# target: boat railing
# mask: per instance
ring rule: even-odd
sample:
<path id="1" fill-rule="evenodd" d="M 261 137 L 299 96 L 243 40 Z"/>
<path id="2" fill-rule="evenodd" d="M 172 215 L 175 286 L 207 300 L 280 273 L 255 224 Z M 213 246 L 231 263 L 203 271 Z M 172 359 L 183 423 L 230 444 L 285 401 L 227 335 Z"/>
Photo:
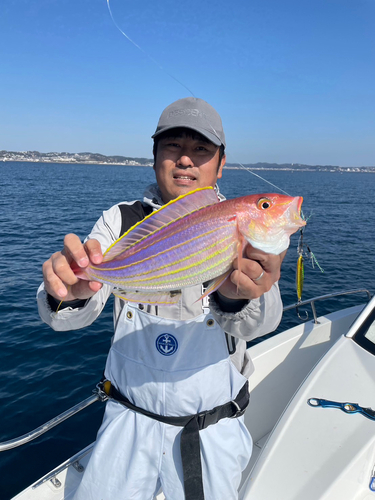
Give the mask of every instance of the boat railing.
<path id="1" fill-rule="evenodd" d="M 0 443 L 0 452 L 8 450 L 25 444 L 35 439 L 69 418 L 73 416 L 97 401 L 106 401 L 108 398 L 106 394 L 97 386 L 93 391 L 93 395 L 89 397 L 57 416 L 30 432 L 13 439 Z"/>
<path id="2" fill-rule="evenodd" d="M 368 300 L 372 297 L 370 292 L 366 289 L 354 289 L 342 292 L 337 292 L 314 297 L 311 299 L 300 301 L 291 305 L 287 306 L 283 308 L 283 312 L 285 312 L 292 309 L 296 309 L 298 312 L 298 308 L 310 305 L 311 307 L 315 325 L 318 324 L 318 318 L 315 306 L 315 302 L 322 300 L 327 300 L 335 297 L 348 295 L 353 294 L 363 293 L 367 294 Z M 305 316 L 304 321 L 309 317 Z"/>
<path id="3" fill-rule="evenodd" d="M 0 452 L 8 450 L 25 444 L 33 440 L 89 406 L 98 401 L 105 402 L 108 398 L 104 391 L 98 385 L 93 392 L 93 395 L 77 404 L 34 430 L 19 437 L 0 443 Z M 310 305 L 313 312 L 314 322 L 318 325 L 318 320 L 315 307 L 315 302 L 326 299 L 330 299 L 334 297 L 358 293 L 366 293 L 369 301 L 371 298 L 371 293 L 365 289 L 358 289 L 341 292 L 333 293 L 312 298 L 312 299 L 301 301 L 283 308 L 284 312 L 293 308 L 297 309 L 302 306 Z"/>
<path id="4" fill-rule="evenodd" d="M 85 470 L 80 461 L 93 450 L 94 443 L 92 443 L 82 450 L 77 453 L 69 459 L 59 466 L 44 476 L 37 482 L 32 486 L 32 490 L 37 488 L 48 481 L 51 481 L 55 488 L 60 488 L 62 485 L 57 476 L 60 473 L 72 465 L 77 471 L 77 472 L 81 473 Z"/>

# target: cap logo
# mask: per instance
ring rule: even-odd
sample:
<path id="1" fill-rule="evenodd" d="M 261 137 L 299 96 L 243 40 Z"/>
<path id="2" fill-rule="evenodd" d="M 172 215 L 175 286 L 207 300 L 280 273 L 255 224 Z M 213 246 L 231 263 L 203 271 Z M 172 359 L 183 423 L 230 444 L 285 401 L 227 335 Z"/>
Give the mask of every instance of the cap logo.
<path id="1" fill-rule="evenodd" d="M 184 115 L 188 116 L 192 116 L 196 117 L 199 116 L 205 118 L 206 118 L 205 114 L 204 114 L 197 109 L 176 109 L 178 110 L 174 110 L 170 111 L 168 117 L 179 116 Z"/>

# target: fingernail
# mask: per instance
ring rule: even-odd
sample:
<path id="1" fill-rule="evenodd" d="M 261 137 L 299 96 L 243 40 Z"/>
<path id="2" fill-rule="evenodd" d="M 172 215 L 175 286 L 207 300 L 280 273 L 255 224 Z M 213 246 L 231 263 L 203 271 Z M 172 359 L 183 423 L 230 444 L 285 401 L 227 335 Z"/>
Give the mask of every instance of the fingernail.
<path id="1" fill-rule="evenodd" d="M 102 283 L 97 282 L 93 281 L 90 281 L 90 284 L 95 286 L 91 286 L 91 289 L 96 290 L 94 291 L 99 291 L 102 287 Z"/>
<path id="2" fill-rule="evenodd" d="M 97 253 L 96 253 L 92 255 L 92 261 L 96 262 L 97 264 L 101 259 L 101 254 Z"/>
<path id="3" fill-rule="evenodd" d="M 78 263 L 80 267 L 87 267 L 89 263 L 88 258 L 81 258 L 83 259 L 79 259 Z"/>
<path id="4" fill-rule="evenodd" d="M 63 298 L 64 297 L 66 296 L 67 292 L 68 291 L 64 288 L 60 288 L 57 293 L 58 293 L 59 296 Z"/>

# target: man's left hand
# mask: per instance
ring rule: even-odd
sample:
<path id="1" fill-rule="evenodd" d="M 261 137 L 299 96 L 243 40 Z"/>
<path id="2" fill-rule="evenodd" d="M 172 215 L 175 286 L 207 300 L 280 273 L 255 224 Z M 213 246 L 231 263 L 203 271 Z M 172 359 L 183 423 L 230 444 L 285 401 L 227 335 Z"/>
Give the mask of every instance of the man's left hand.
<path id="1" fill-rule="evenodd" d="M 220 287 L 217 291 L 222 295 L 233 300 L 250 300 L 258 298 L 271 289 L 272 285 L 280 279 L 280 274 L 281 264 L 286 254 L 286 250 L 279 255 L 268 254 L 249 245 L 245 247 L 244 256 L 240 259 L 241 263 L 241 270 L 238 269 L 239 259 L 235 259 L 233 265 L 234 270 L 228 278 Z"/>

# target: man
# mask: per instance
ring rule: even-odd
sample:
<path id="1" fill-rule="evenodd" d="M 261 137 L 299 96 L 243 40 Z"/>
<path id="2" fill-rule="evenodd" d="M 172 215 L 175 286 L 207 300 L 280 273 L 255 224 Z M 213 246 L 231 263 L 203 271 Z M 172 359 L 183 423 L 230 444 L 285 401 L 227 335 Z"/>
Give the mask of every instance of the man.
<path id="1" fill-rule="evenodd" d="M 251 454 L 252 440 L 243 422 L 242 414 L 248 402 L 247 379 L 252 371 L 252 365 L 246 350 L 246 341 L 273 331 L 280 321 L 282 309 L 278 285 L 282 256 L 269 255 L 248 246 L 239 271 L 235 260 L 233 273 L 208 300 L 198 300 L 202 295 L 202 286 L 194 286 L 183 290 L 182 298 L 177 305 L 161 307 L 144 304 L 132 304 L 116 298 L 114 306 L 115 333 L 105 369 L 105 378 L 111 382 L 111 395 L 89 464 L 74 500 L 139 500 L 152 499 L 161 487 L 168 500 L 227 500 L 236 498 L 242 470 L 246 467 Z M 39 311 L 43 320 L 56 330 L 77 329 L 91 324 L 101 312 L 111 291 L 109 286 L 77 279 L 71 268 L 72 262 L 83 268 L 90 263 L 101 263 L 103 253 L 121 234 L 154 210 L 179 196 L 195 189 L 210 186 L 215 188 L 221 200 L 216 183 L 222 176 L 225 159 L 225 138 L 220 117 L 210 105 L 201 99 L 186 98 L 174 102 L 163 111 L 154 136 L 154 167 L 157 183 L 147 188 L 142 204 L 138 201 L 119 204 L 104 212 L 84 244 L 73 233 L 65 237 L 63 250 L 54 254 L 43 265 L 44 282 L 38 292 Z M 62 308 L 55 312 L 62 299 Z"/>

